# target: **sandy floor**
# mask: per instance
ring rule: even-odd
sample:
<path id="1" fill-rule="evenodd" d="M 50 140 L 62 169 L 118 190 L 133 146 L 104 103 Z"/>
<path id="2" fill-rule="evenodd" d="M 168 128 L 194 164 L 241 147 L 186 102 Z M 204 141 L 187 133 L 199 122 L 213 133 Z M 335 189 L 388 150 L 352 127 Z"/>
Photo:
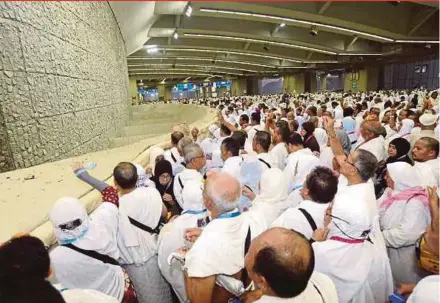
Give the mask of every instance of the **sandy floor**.
<path id="1" fill-rule="evenodd" d="M 91 187 L 78 180 L 72 172 L 71 165 L 73 158 L 48 163 L 33 167 L 0 174 L 0 243 L 6 240 L 12 235 L 18 232 L 29 232 L 48 221 L 48 213 L 53 203 L 62 196 L 71 196 L 80 198 L 89 210 L 96 207 L 89 204 L 99 196 L 96 192 L 91 192 Z M 169 141 L 169 130 L 165 130 L 166 134 L 153 138 L 148 139 L 123 147 L 88 154 L 74 158 L 86 162 L 97 162 L 97 167 L 90 172 L 96 177 L 112 182 L 111 175 L 114 165 L 122 161 L 132 161 L 146 164 L 146 149 L 150 146 L 164 143 Z M 206 127 L 213 119 L 215 114 L 207 109 L 205 117 L 201 117 L 191 126 Z"/>

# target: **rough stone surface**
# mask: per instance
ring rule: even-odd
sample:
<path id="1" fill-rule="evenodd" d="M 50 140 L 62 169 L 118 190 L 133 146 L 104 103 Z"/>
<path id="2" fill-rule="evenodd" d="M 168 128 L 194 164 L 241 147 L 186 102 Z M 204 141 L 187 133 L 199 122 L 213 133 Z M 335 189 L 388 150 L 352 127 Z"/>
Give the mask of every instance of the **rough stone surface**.
<path id="1" fill-rule="evenodd" d="M 122 127 L 128 123 L 130 99 L 128 92 L 128 77 L 124 42 L 111 8 L 107 2 L 0 2 L 0 172 L 21 168 L 108 148 L 111 138 L 122 134 Z"/>

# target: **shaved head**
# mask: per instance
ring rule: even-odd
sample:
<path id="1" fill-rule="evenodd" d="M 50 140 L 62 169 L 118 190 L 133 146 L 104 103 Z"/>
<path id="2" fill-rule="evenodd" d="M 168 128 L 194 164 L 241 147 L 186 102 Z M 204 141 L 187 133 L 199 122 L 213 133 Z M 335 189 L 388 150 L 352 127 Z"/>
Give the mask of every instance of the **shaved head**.
<path id="1" fill-rule="evenodd" d="M 313 272 L 315 263 L 313 250 L 308 240 L 302 235 L 296 232 L 282 228 L 271 228 L 253 240 L 245 260 L 245 265 L 250 276 L 257 284 L 264 294 L 284 298 L 291 298 L 295 297 L 304 291 Z"/>
<path id="2" fill-rule="evenodd" d="M 206 181 L 204 191 L 205 197 L 207 198 L 208 202 L 212 202 L 218 210 L 223 211 L 229 211 L 237 207 L 241 193 L 241 188 L 239 183 L 236 178 L 231 175 L 227 173 L 220 172 L 216 172 L 209 175 Z M 207 204 L 208 210 L 210 208 Z M 205 199 L 205 203 L 207 202 Z"/>

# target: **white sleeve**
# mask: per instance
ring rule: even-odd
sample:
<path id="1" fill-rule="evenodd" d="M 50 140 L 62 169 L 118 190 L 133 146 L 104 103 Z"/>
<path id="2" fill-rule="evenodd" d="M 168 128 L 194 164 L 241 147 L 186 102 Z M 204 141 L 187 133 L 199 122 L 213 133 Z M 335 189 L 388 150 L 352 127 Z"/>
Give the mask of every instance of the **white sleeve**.
<path id="1" fill-rule="evenodd" d="M 176 200 L 181 207 L 182 207 L 183 203 L 182 202 L 182 188 L 180 185 L 179 179 L 180 173 L 175 176 L 173 188 L 173 192 L 175 196 Z"/>
<path id="2" fill-rule="evenodd" d="M 293 230 L 302 234 L 308 239 L 312 238 L 312 230 L 309 224 L 302 213 L 296 208 L 292 208 L 287 210 L 282 214 L 273 222 L 271 227 L 282 227 L 288 229 Z"/>
<path id="3" fill-rule="evenodd" d="M 105 226 L 110 233 L 114 235 L 117 233 L 118 225 L 118 218 L 119 212 L 117 207 L 113 203 L 107 202 L 103 202 L 94 212 L 90 215 L 90 219 L 99 224 Z"/>
<path id="4" fill-rule="evenodd" d="M 394 248 L 398 248 L 403 246 L 410 245 L 414 244 L 421 235 L 425 232 L 426 228 L 429 223 L 429 212 L 426 206 L 420 201 L 416 199 L 412 199 L 406 203 L 406 204 L 402 218 L 402 220 L 398 226 L 394 228 L 386 230 L 383 230 L 383 234 L 386 245 Z"/>

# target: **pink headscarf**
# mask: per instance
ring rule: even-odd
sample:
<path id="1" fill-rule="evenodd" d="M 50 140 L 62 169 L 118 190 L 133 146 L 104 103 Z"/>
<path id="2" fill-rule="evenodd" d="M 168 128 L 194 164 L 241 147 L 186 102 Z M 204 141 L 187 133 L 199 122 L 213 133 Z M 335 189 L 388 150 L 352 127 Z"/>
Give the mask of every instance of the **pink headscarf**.
<path id="1" fill-rule="evenodd" d="M 427 207 L 429 207 L 429 203 L 427 194 L 425 189 L 421 187 L 421 183 L 418 177 L 415 173 L 414 167 L 409 164 L 405 162 L 395 162 L 387 164 L 387 169 L 389 174 L 394 182 L 394 190 L 388 190 L 386 193 L 387 197 L 380 203 L 379 207 L 386 209 L 396 201 L 400 201 L 402 200 L 407 201 L 417 196 L 422 203 Z"/>

